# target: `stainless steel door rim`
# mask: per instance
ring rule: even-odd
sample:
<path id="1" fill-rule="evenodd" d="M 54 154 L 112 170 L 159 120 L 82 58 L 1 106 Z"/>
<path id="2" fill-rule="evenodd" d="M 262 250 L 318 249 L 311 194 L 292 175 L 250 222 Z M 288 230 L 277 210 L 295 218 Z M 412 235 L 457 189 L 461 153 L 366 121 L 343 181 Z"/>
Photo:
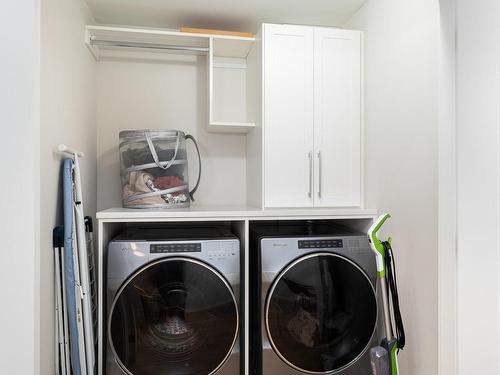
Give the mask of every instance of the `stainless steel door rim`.
<path id="1" fill-rule="evenodd" d="M 355 358 L 345 365 L 339 368 L 329 371 L 320 372 L 307 370 L 298 366 L 293 363 L 281 353 L 276 344 L 271 333 L 269 318 L 269 311 L 270 303 L 277 285 L 283 277 L 285 275 L 293 268 L 303 262 L 312 258 L 323 257 L 332 257 L 340 259 L 349 263 L 353 266 L 363 275 L 371 289 L 376 307 L 376 291 L 370 279 L 364 271 L 354 262 L 349 259 L 338 254 L 325 252 L 318 252 L 316 253 L 312 253 L 299 257 L 283 268 L 273 282 L 267 294 L 265 306 L 265 326 L 267 335 L 272 348 L 282 361 L 292 368 L 303 373 L 311 374 L 326 375 L 338 373 L 346 369 L 356 363 L 364 354 L 367 350 L 376 331 L 378 316 L 378 308 L 375 308 L 376 314 L 375 320 L 370 337 L 364 348 Z"/>
<path id="2" fill-rule="evenodd" d="M 206 375 L 215 374 L 227 361 L 231 354 L 238 338 L 240 322 L 238 304 L 234 293 L 231 286 L 225 278 L 216 269 L 201 261 L 187 257 L 167 257 L 149 263 L 139 269 L 127 278 L 119 288 L 114 297 L 109 311 L 108 320 L 108 326 L 107 330 L 108 334 L 108 339 L 112 353 L 116 362 L 121 370 L 128 375 L 141 375 L 130 372 L 120 359 L 118 355 L 113 342 L 111 328 L 113 312 L 114 312 L 116 304 L 126 287 L 139 275 L 148 269 L 163 263 L 167 263 L 176 261 L 189 263 L 203 267 L 212 274 L 218 277 L 229 293 L 231 297 L 234 308 L 236 321 L 235 325 L 234 336 L 227 352 L 227 353 L 217 366 Z"/>

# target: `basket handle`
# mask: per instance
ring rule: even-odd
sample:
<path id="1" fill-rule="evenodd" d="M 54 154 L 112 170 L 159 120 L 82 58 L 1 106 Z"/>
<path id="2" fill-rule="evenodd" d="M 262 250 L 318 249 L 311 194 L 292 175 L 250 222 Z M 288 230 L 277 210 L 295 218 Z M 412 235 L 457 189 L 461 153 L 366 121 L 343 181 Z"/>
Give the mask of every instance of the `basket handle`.
<path id="1" fill-rule="evenodd" d="M 191 140 L 195 146 L 198 158 L 198 174 L 197 181 L 193 189 L 189 192 L 190 198 L 193 201 L 195 201 L 194 196 L 194 194 L 198 188 L 200 183 L 202 166 L 200 153 L 199 148 L 195 139 L 192 135 L 187 134 L 184 138 Z"/>
<path id="2" fill-rule="evenodd" d="M 144 135 L 148 144 L 149 148 L 150 151 L 154 161 L 158 167 L 164 170 L 169 169 L 176 159 L 176 158 L 178 151 L 180 140 L 180 132 L 177 132 L 176 144 L 174 154 L 170 161 L 166 162 L 161 162 L 159 159 L 151 137 L 151 134 L 149 129 L 145 130 L 144 131 Z"/>

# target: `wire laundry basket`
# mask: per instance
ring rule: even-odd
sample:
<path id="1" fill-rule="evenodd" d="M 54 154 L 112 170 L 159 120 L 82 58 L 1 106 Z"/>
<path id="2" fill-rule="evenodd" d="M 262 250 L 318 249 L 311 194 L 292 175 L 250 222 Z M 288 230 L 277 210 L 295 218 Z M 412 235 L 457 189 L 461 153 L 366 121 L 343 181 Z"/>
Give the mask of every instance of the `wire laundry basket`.
<path id="1" fill-rule="evenodd" d="M 194 200 L 193 196 L 199 185 L 201 174 L 201 158 L 196 140 L 190 135 L 178 130 L 146 130 L 132 131 L 131 130 L 119 132 L 120 142 L 119 148 L 121 164 L 122 203 L 125 208 L 182 208 L 190 206 L 190 202 Z M 198 156 L 199 173 L 197 181 L 193 189 L 189 191 L 188 172 L 188 163 L 186 145 L 188 139 L 192 141 L 195 146 Z"/>

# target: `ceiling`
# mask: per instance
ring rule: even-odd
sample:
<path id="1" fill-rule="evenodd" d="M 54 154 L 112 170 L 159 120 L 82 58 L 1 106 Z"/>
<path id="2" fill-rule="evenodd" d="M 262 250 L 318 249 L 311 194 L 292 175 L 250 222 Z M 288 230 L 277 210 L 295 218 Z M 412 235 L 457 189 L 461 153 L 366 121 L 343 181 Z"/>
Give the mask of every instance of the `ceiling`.
<path id="1" fill-rule="evenodd" d="M 86 0 L 98 24 L 114 24 L 151 27 L 176 28 L 183 26 L 213 28 L 237 31 L 243 31 L 258 32 L 261 22 L 288 23 L 333 26 L 341 26 L 368 0 Z"/>

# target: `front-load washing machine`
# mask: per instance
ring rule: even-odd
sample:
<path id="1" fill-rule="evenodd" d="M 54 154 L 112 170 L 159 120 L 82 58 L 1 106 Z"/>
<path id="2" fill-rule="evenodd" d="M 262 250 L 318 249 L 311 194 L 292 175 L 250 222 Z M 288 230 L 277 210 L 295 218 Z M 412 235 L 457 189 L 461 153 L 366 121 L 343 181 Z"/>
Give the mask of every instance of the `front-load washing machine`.
<path id="1" fill-rule="evenodd" d="M 250 323 L 250 362 L 252 375 L 292 375 L 315 374 L 371 375 L 369 348 L 377 346 L 377 326 L 378 308 L 376 292 L 376 263 L 365 234 L 352 233 L 348 230 L 325 223 L 312 222 L 299 223 L 283 222 L 254 225 L 251 234 L 251 266 L 256 272 L 250 274 L 252 304 Z"/>
<path id="2" fill-rule="evenodd" d="M 107 375 L 210 375 L 234 375 L 240 372 L 239 338 L 240 316 L 239 306 L 240 276 L 240 244 L 238 238 L 223 227 L 170 228 L 146 229 L 142 228 L 128 229 L 109 243 L 107 262 Z"/>

